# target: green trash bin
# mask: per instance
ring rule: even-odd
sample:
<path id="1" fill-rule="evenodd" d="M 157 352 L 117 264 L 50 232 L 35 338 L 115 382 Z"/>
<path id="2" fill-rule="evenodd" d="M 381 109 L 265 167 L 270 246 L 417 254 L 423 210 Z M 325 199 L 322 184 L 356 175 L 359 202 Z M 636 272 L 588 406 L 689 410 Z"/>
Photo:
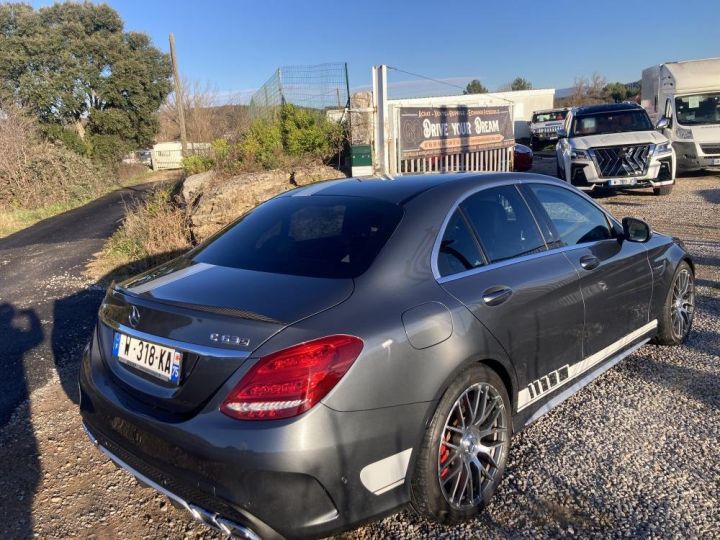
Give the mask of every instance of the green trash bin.
<path id="1" fill-rule="evenodd" d="M 352 176 L 368 176 L 373 174 L 372 161 L 372 150 L 371 145 L 352 145 L 350 149 L 351 158 Z"/>

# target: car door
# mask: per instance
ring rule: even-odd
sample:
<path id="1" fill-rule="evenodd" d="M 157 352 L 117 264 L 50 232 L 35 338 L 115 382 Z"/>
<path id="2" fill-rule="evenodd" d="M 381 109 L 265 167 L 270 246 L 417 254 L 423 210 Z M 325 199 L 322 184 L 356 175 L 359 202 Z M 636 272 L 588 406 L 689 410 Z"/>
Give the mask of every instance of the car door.
<path id="1" fill-rule="evenodd" d="M 564 254 L 577 270 L 585 307 L 585 324 L 583 340 L 583 357 L 587 358 L 592 356 L 599 361 L 623 347 L 626 341 L 632 341 L 632 336 L 648 329 L 649 308 L 652 292 L 652 277 L 646 249 L 642 243 L 623 241 L 620 234 L 603 210 L 582 195 L 564 186 L 541 183 L 528 183 L 522 189 L 546 214 L 540 219 L 549 221 L 549 229 L 546 233 L 549 241 L 564 248 Z"/>
<path id="2" fill-rule="evenodd" d="M 549 394 L 554 386 L 564 379 L 556 370 L 580 361 L 582 353 L 583 304 L 575 268 L 560 251 L 549 252 L 535 220 L 518 189 L 513 184 L 481 190 L 462 201 L 446 226 L 437 257 L 436 269 L 439 283 L 451 294 L 465 305 L 502 345 L 513 362 L 519 382 L 518 411 Z"/>

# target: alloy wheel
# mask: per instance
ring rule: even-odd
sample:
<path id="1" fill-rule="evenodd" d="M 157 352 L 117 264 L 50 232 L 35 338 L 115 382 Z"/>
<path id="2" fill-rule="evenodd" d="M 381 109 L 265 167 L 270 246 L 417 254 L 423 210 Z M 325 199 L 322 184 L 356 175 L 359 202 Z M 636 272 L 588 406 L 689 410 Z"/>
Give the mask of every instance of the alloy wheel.
<path id="1" fill-rule="evenodd" d="M 692 276 L 690 272 L 687 268 L 683 268 L 677 275 L 673 284 L 672 301 L 670 308 L 671 312 L 672 331 L 675 338 L 681 341 L 689 331 L 694 312 L 694 285 Z"/>
<path id="2" fill-rule="evenodd" d="M 500 393 L 488 383 L 477 383 L 466 389 L 458 398 L 451 409 L 444 427 L 438 453 L 438 478 L 445 500 L 454 508 L 464 510 L 476 507 L 482 503 L 502 468 L 506 457 L 506 443 L 508 436 L 508 413 Z"/>

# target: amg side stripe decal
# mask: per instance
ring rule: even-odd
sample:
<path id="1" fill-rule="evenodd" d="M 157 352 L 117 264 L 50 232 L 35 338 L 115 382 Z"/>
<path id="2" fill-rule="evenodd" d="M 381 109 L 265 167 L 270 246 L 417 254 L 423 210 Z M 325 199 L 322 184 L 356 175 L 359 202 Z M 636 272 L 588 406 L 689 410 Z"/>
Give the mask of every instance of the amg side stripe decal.
<path id="1" fill-rule="evenodd" d="M 657 320 L 654 320 L 634 331 L 594 354 L 577 363 L 570 365 L 566 365 L 532 382 L 518 393 L 518 411 L 522 410 L 537 401 L 548 395 L 561 386 L 586 372 L 604 360 L 612 356 L 625 347 L 657 327 Z"/>

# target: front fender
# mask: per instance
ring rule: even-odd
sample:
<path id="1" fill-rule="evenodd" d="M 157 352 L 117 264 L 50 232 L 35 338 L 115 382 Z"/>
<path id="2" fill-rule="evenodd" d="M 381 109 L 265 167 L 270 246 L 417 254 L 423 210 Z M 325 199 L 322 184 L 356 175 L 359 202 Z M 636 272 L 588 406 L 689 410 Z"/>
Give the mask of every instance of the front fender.
<path id="1" fill-rule="evenodd" d="M 688 261 L 694 272 L 695 267 L 691 257 L 680 240 L 660 234 L 654 233 L 646 245 L 648 257 L 652 272 L 653 288 L 649 316 L 650 320 L 657 319 L 660 315 L 676 270 L 679 264 L 684 260 Z"/>

